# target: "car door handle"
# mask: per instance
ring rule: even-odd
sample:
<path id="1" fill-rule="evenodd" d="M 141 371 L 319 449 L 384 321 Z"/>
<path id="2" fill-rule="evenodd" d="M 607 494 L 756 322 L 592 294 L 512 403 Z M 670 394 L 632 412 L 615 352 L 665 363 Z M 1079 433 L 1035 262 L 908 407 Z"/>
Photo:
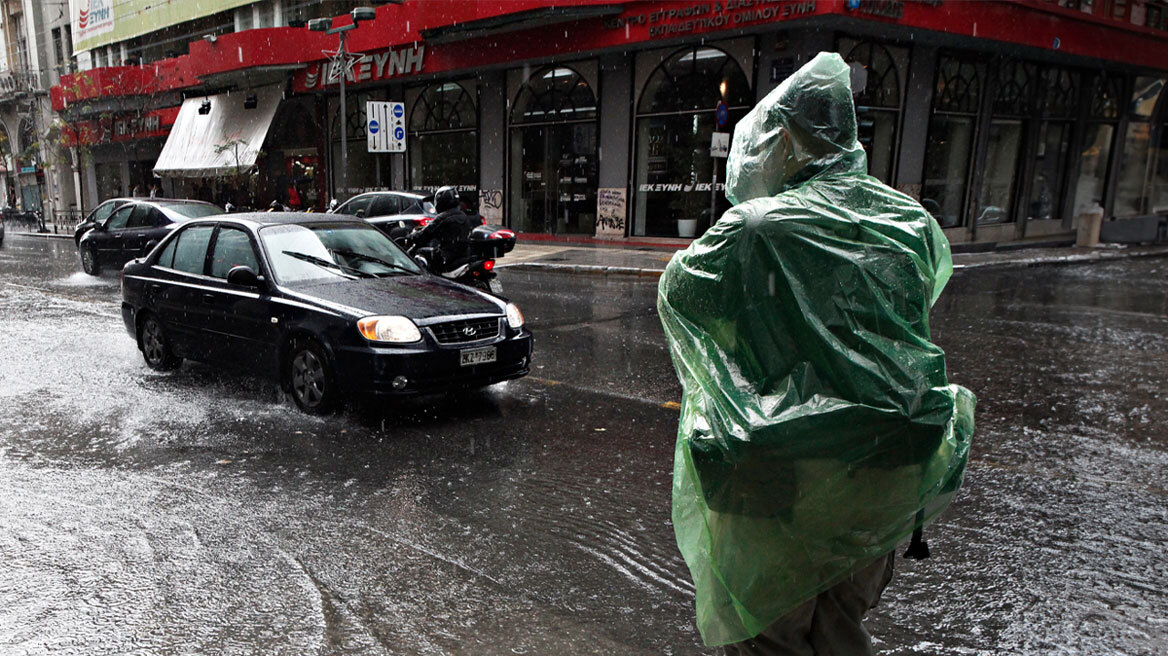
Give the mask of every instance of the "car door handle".
<path id="1" fill-rule="evenodd" d="M 153 292 L 157 292 L 161 290 L 163 286 L 159 283 L 150 283 L 148 286 L 149 291 Z"/>
<path id="2" fill-rule="evenodd" d="M 143 232 L 144 233 L 137 233 L 134 237 L 143 238 L 147 236 L 147 234 Z"/>
<path id="3" fill-rule="evenodd" d="M 201 295 L 202 303 L 209 305 L 214 303 L 216 298 L 214 294 L 205 293 Z"/>

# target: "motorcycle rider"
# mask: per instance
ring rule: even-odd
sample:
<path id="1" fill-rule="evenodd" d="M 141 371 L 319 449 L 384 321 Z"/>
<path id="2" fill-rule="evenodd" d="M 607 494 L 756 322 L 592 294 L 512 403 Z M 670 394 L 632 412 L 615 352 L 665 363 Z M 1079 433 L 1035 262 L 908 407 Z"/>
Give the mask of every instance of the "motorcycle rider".
<path id="1" fill-rule="evenodd" d="M 444 186 L 436 190 L 433 203 L 438 214 L 432 222 L 406 239 L 411 245 L 419 247 L 433 247 L 438 256 L 431 266 L 436 274 L 452 270 L 465 263 L 468 257 L 467 241 L 471 231 L 478 225 L 476 218 L 468 215 L 462 210 L 459 196 L 454 186 Z"/>

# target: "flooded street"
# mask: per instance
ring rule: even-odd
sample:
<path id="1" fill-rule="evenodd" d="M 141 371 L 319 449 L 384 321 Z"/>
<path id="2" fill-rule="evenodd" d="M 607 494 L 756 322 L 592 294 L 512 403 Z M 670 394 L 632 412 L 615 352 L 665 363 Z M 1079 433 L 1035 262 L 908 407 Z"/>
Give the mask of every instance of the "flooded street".
<path id="1" fill-rule="evenodd" d="M 692 588 L 669 521 L 672 458 L 680 395 L 655 312 L 655 279 L 507 271 L 500 275 L 509 296 L 521 306 L 536 340 L 532 376 L 475 393 L 400 404 L 365 404 L 325 418 L 305 416 L 269 381 L 190 362 L 171 375 L 148 370 L 121 322 L 118 277 L 83 275 L 72 241 L 9 235 L 0 249 L 0 551 L 0 654 L 281 654 L 694 654 L 707 653 L 694 627 Z M 1162 654 L 1168 641 L 1168 317 L 1168 258 L 1091 265 L 958 273 L 933 313 L 934 338 L 949 354 L 950 379 L 978 394 L 977 430 L 964 490 L 950 510 L 924 532 L 934 557 L 920 562 L 903 560 L 869 624 L 881 654 Z"/>

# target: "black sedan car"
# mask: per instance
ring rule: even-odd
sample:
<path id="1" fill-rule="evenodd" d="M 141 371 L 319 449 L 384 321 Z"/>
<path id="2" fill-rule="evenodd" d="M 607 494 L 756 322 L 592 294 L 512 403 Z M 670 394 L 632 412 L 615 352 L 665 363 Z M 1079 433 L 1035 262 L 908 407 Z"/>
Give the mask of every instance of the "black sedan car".
<path id="1" fill-rule="evenodd" d="M 132 199 L 115 208 L 104 222 L 96 224 L 81 236 L 78 242 L 78 248 L 84 272 L 96 276 L 104 266 L 120 267 L 129 260 L 144 255 L 173 230 L 175 226 L 190 219 L 220 214 L 224 211 L 214 204 L 199 201 L 189 200 Z"/>
<path id="2" fill-rule="evenodd" d="M 82 236 L 96 226 L 104 224 L 118 207 L 132 201 L 132 198 L 112 198 L 101 203 L 95 208 L 80 222 L 74 227 L 74 236 L 75 244 L 79 245 Z"/>
<path id="3" fill-rule="evenodd" d="M 354 216 L 362 218 L 387 233 L 394 228 L 404 228 L 408 231 L 427 224 L 436 217 L 432 194 L 406 191 L 376 191 L 361 194 L 350 199 L 335 209 L 331 213 Z"/>
<path id="4" fill-rule="evenodd" d="M 185 358 L 207 362 L 238 363 L 277 378 L 306 413 L 324 413 L 348 395 L 407 395 L 483 386 L 528 374 L 533 342 L 517 306 L 423 271 L 382 232 L 354 217 L 300 213 L 250 213 L 195 220 L 180 226 L 146 257 L 127 264 L 122 272 L 123 318 L 150 368 L 172 370 Z"/>

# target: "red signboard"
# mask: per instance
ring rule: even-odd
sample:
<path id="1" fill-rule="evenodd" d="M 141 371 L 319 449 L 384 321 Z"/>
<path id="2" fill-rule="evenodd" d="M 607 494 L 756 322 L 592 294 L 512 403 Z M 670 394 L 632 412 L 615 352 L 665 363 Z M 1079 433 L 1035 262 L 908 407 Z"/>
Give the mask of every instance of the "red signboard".
<path id="1" fill-rule="evenodd" d="M 93 120 L 87 120 L 65 126 L 62 145 L 69 147 L 80 145 L 90 146 L 105 143 L 118 143 L 153 137 L 164 137 L 168 135 L 177 118 L 180 107 L 169 107 L 140 114 L 129 114 Z"/>

